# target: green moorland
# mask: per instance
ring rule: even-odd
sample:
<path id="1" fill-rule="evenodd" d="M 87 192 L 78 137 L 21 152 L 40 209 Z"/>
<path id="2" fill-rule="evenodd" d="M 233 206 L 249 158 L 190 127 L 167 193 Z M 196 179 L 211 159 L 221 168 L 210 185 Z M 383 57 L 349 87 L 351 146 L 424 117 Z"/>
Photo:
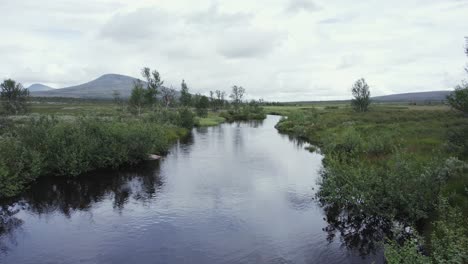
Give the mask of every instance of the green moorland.
<path id="1" fill-rule="evenodd" d="M 341 233 L 347 246 L 356 247 L 365 253 L 376 248 L 377 244 L 385 242 L 385 253 L 388 263 L 468 263 L 468 228 L 466 220 L 468 214 L 468 118 L 444 105 L 373 104 L 368 112 L 355 112 L 347 103 L 321 104 L 266 106 L 266 113 L 285 115 L 277 125 L 279 131 L 304 139 L 317 146 L 317 150 L 324 154 L 324 165 L 317 198 L 325 210 L 329 226 L 326 230 L 337 231 Z"/>

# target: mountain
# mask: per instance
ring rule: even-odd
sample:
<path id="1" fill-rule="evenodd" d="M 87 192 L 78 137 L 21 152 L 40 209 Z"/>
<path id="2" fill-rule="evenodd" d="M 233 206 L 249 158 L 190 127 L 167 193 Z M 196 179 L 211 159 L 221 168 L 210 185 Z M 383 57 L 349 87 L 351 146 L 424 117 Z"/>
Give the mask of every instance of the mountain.
<path id="1" fill-rule="evenodd" d="M 80 98 L 109 99 L 113 98 L 113 92 L 115 91 L 119 92 L 122 98 L 127 98 L 130 96 L 133 85 L 138 79 L 128 76 L 116 74 L 106 74 L 92 81 L 79 85 L 58 89 L 43 91 L 35 91 L 31 92 L 31 96 L 42 97 L 59 97 Z"/>
<path id="2" fill-rule="evenodd" d="M 41 84 L 36 83 L 34 84 L 33 84 L 26 88 L 31 92 L 42 91 L 44 91 L 53 90 L 54 88 Z"/>
<path id="3" fill-rule="evenodd" d="M 372 99 L 375 101 L 388 102 L 400 102 L 423 101 L 441 101 L 446 100 L 447 95 L 448 95 L 452 92 L 450 91 L 431 91 L 427 92 L 423 92 L 405 93 L 382 96 L 373 97 Z"/>

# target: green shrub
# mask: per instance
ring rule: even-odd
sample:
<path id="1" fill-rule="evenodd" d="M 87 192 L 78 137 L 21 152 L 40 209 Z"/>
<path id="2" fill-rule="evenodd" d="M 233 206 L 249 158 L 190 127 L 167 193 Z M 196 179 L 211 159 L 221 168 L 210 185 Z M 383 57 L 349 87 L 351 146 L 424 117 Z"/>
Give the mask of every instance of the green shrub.
<path id="1" fill-rule="evenodd" d="M 182 108 L 178 110 L 161 109 L 152 113 L 145 117 L 145 121 L 153 123 L 163 124 L 170 125 L 179 126 L 187 129 L 191 129 L 194 125 L 195 121 L 195 116 L 193 112 L 188 108 Z"/>
<path id="2" fill-rule="evenodd" d="M 193 119 L 191 112 L 182 113 L 176 112 L 172 113 L 166 112 L 143 119 L 115 120 L 109 119 L 81 118 L 71 121 L 58 120 L 52 117 L 43 117 L 18 125 L 0 139 L 0 197 L 15 195 L 28 183 L 41 175 L 74 176 L 99 168 L 112 167 L 117 167 L 123 164 L 132 164 L 147 158 L 148 154 L 163 154 L 167 152 L 172 142 L 187 132 L 182 126 L 189 126 Z M 161 124 L 152 121 L 168 120 Z M 174 119 L 167 118 L 174 115 Z M 169 123 L 178 123 L 177 126 Z"/>
<path id="3" fill-rule="evenodd" d="M 460 208 L 453 207 L 449 205 L 446 199 L 441 199 L 438 210 L 439 219 L 433 223 L 433 231 L 431 235 L 431 255 L 434 263 L 455 263 L 459 264 L 468 263 L 468 228 L 466 225 L 466 220 L 460 211 Z"/>
<path id="4" fill-rule="evenodd" d="M 403 242 L 403 246 L 394 241 L 389 240 L 385 245 L 385 255 L 386 263 L 391 264 L 425 264 L 430 263 L 430 258 L 427 257 L 421 254 L 420 250 L 420 246 L 417 239 L 413 238 Z"/>
<path id="5" fill-rule="evenodd" d="M 430 243 L 426 243 L 425 248 L 418 234 L 409 234 L 409 237 L 399 236 L 403 239 L 387 240 L 385 244 L 385 255 L 387 263 L 423 263 L 446 264 L 450 263 L 461 264 L 468 262 L 468 229 L 465 224 L 464 218 L 459 208 L 451 206 L 446 198 L 440 197 L 437 210 L 438 219 L 432 223 L 432 232 L 430 236 Z"/>
<path id="6" fill-rule="evenodd" d="M 460 156 L 468 158 L 468 124 L 460 124 L 460 125 L 448 131 L 448 147 L 450 152 L 454 153 L 458 153 Z"/>
<path id="7" fill-rule="evenodd" d="M 445 183 L 451 178 L 461 173 L 461 168 L 465 166 L 463 162 L 455 159 L 449 159 L 445 161 L 441 161 L 436 158 L 432 162 L 422 163 L 410 155 L 397 154 L 389 160 L 383 160 L 378 163 L 350 157 L 345 161 L 340 157 L 329 154 L 326 158 L 321 186 L 317 196 L 325 206 L 333 206 L 341 210 L 361 214 L 378 216 L 390 221 L 396 220 L 405 223 L 411 224 L 426 218 L 436 209 L 439 196 Z"/>
<path id="8" fill-rule="evenodd" d="M 20 192 L 25 185 L 34 180 L 41 172 L 43 159 L 39 153 L 26 147 L 22 142 L 14 138 L 7 137 L 0 140 L 0 198 L 12 196 Z"/>
<path id="9" fill-rule="evenodd" d="M 250 104 L 244 105 L 239 109 L 232 109 L 220 113 L 220 116 L 231 122 L 234 121 L 261 120 L 262 120 L 266 118 L 266 113 L 265 115 L 264 109 L 257 104 Z"/>
<path id="10" fill-rule="evenodd" d="M 185 128 L 190 129 L 195 125 L 195 116 L 192 111 L 188 108 L 183 108 L 179 110 L 179 116 L 180 120 L 179 124 L 180 126 Z"/>

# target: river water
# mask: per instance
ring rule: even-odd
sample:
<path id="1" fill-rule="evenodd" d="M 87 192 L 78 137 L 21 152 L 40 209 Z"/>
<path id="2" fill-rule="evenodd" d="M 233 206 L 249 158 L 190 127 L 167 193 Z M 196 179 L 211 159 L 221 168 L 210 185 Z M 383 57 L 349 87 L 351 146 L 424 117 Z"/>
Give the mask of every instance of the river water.
<path id="1" fill-rule="evenodd" d="M 339 233 L 333 238 L 323 229 L 327 226 L 323 211 L 314 200 L 323 156 L 306 151 L 303 144 L 278 133 L 274 127 L 280 118 L 276 116 L 269 116 L 265 121 L 224 124 L 215 127 L 194 129 L 190 137 L 179 142 L 171 149 L 170 154 L 159 161 L 146 162 L 135 167 L 116 171 L 97 171 L 76 179 L 56 178 L 42 178 L 19 198 L 3 205 L 0 216 L 0 263 L 258 263 L 360 263 L 383 262 L 380 255 L 363 258 L 354 250 L 341 244 Z"/>

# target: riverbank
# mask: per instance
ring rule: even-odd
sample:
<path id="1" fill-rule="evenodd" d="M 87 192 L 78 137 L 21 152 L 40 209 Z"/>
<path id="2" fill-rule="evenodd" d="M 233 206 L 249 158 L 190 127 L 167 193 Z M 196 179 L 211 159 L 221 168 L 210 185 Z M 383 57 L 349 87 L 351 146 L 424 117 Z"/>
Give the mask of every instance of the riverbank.
<path id="1" fill-rule="evenodd" d="M 171 145 L 179 139 L 189 133 L 189 129 L 184 127 L 176 120 L 171 123 L 162 123 L 148 117 L 127 119 L 87 117 L 78 117 L 74 119 L 61 119 L 50 116 L 41 116 L 37 118 L 5 124 L 8 128 L 3 127 L 3 132 L 0 139 L 0 198 L 10 197 L 18 194 L 32 182 L 39 177 L 46 175 L 52 176 L 73 177 L 99 168 L 115 168 L 127 164 L 135 164 L 147 158 L 149 154 L 164 155 Z"/>
<path id="2" fill-rule="evenodd" d="M 196 119 L 196 125 L 200 127 L 204 127 L 215 126 L 219 125 L 225 122 L 226 120 L 226 119 L 220 116 L 219 113 L 215 112 L 209 112 L 207 117 L 200 117 Z"/>
<path id="3" fill-rule="evenodd" d="M 31 113 L 20 116 L 3 116 L 0 120 L 0 198 L 15 196 L 21 192 L 33 181 L 43 175 L 73 177 L 99 168 L 114 168 L 129 164 L 135 164 L 147 158 L 149 154 L 164 155 L 172 144 L 189 133 L 192 128 L 197 126 L 202 127 L 219 125 L 227 120 L 223 115 L 228 115 L 232 117 L 229 121 L 240 119 L 251 118 L 252 113 L 263 113 L 262 118 L 266 117 L 260 107 L 254 109 L 250 106 L 242 106 L 238 115 L 231 116 L 229 110 L 224 109 L 216 112 L 209 112 L 205 117 L 197 117 L 190 108 L 165 108 L 147 109 L 140 115 L 133 115 L 123 106 L 113 104 L 109 102 L 93 102 L 79 100 L 75 101 L 37 101 L 31 104 Z"/>
<path id="4" fill-rule="evenodd" d="M 325 157 L 320 189 L 317 197 L 325 210 L 332 230 L 338 230 L 349 237 L 344 241 L 350 246 L 358 237 L 381 242 L 386 239 L 398 240 L 399 244 L 389 243 L 386 251 L 397 255 L 410 252 L 416 256 L 423 258 L 417 251 L 417 244 L 424 244 L 432 259 L 440 258 L 460 261 L 467 258 L 465 253 L 449 256 L 451 251 L 467 252 L 468 230 L 457 225 L 457 221 L 463 221 L 468 213 L 468 194 L 465 189 L 468 184 L 468 173 L 466 147 L 460 137 L 468 126 L 467 119 L 445 107 L 440 106 L 419 108 L 401 105 L 376 105 L 367 113 L 355 113 L 346 105 L 318 107 L 308 106 L 291 107 L 268 107 L 267 112 L 288 115 L 275 126 L 280 132 L 302 138 L 318 146 Z M 404 252 L 400 238 L 405 235 L 408 241 L 417 237 L 398 230 L 398 226 L 411 227 L 424 235 L 425 243 L 405 243 L 411 249 Z"/>

